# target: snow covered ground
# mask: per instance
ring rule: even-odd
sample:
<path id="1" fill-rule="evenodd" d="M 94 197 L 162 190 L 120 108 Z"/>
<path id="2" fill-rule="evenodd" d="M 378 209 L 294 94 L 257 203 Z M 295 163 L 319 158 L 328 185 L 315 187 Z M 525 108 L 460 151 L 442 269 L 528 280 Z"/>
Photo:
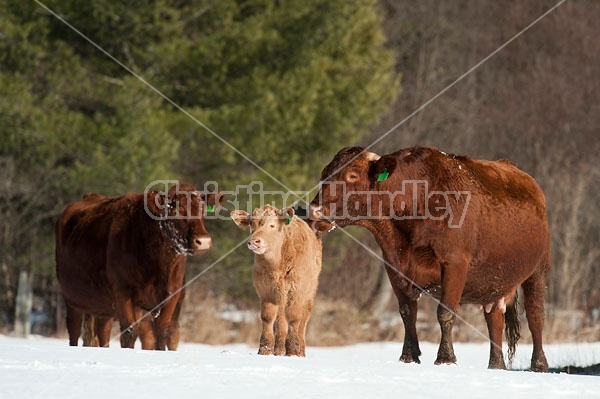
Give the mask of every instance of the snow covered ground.
<path id="1" fill-rule="evenodd" d="M 182 343 L 178 352 L 162 352 L 120 349 L 116 343 L 109 349 L 68 347 L 67 340 L 35 337 L 25 340 L 0 335 L 0 399 L 48 398 L 76 399 L 151 398 L 171 399 L 190 398 L 401 398 L 529 398 L 600 398 L 600 377 L 559 374 L 538 374 L 529 372 L 487 370 L 488 344 L 455 344 L 458 366 L 433 366 L 438 344 L 422 343 L 422 365 L 397 363 L 401 348 L 401 343 L 372 343 L 343 347 L 307 348 L 307 359 L 255 355 L 256 348 L 243 345 L 212 346 Z M 551 345 L 546 346 L 546 353 L 551 367 L 600 363 L 600 343 Z M 519 345 L 514 368 L 527 368 L 531 354 L 530 345 Z"/>

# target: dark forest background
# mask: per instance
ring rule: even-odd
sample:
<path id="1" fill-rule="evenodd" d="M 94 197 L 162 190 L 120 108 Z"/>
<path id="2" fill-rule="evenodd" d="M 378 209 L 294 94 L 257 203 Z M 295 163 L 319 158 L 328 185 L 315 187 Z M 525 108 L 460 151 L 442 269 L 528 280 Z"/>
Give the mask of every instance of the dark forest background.
<path id="1" fill-rule="evenodd" d="M 584 0 L 567 1 L 398 127 L 401 122 L 557 3 L 550 1 L 316 0 L 297 2 L 259 0 L 137 1 L 47 1 L 41 2 L 131 70 L 121 66 L 35 2 L 0 0 L 0 332 L 12 330 L 19 273 L 25 270 L 33 286 L 34 332 L 62 335 L 62 309 L 54 272 L 54 222 L 64 207 L 88 191 L 111 195 L 142 191 L 154 179 L 182 179 L 201 187 L 205 181 L 217 181 L 222 190 L 234 191 L 236 186 L 260 180 L 266 190 L 282 190 L 281 186 L 214 136 L 220 136 L 294 191 L 312 190 L 323 167 L 340 148 L 350 145 L 368 145 L 388 133 L 373 149 L 382 154 L 413 145 L 432 145 L 444 151 L 484 159 L 508 158 L 534 177 L 545 191 L 552 234 L 553 263 L 547 291 L 548 340 L 600 340 L 600 81 L 600 4 Z M 382 263 L 341 232 L 325 236 L 324 269 L 307 341 L 312 345 L 399 338 L 402 329 Z M 183 339 L 212 343 L 258 339 L 258 306 L 251 281 L 252 255 L 243 247 L 212 265 L 245 237 L 232 222 L 206 221 L 215 246 L 207 254 L 189 259 L 187 295 L 183 315 Z M 419 321 L 425 338 L 435 339 L 437 324 L 432 301 L 423 298 Z M 483 318 L 477 308 L 464 307 L 460 314 L 485 332 Z M 351 227 L 347 231 L 370 248 L 379 251 L 368 232 Z M 482 338 L 461 322 L 456 335 L 465 340 Z"/>

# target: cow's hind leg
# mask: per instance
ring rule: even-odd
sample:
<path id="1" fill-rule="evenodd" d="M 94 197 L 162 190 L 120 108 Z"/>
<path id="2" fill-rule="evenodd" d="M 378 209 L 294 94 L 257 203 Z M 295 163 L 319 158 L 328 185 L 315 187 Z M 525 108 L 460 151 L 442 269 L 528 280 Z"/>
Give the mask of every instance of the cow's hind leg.
<path id="1" fill-rule="evenodd" d="M 442 297 L 437 309 L 437 317 L 441 330 L 441 340 L 435 364 L 452 364 L 456 363 L 456 357 L 453 349 L 452 332 L 460 299 L 464 288 L 469 260 L 456 258 L 457 259 L 442 265 Z"/>
<path id="2" fill-rule="evenodd" d="M 532 336 L 533 346 L 533 350 L 531 362 L 531 367 L 532 371 L 541 372 L 548 372 L 548 364 L 542 346 L 542 333 L 544 322 L 544 298 L 547 270 L 544 271 L 533 275 L 522 284 L 524 296 L 524 305 L 529 328 Z"/>
<path id="3" fill-rule="evenodd" d="M 66 306 L 66 317 L 67 327 L 69 338 L 69 346 L 77 346 L 82 330 L 82 325 L 83 313 L 75 309 L 67 303 Z"/>
<path id="4" fill-rule="evenodd" d="M 506 369 L 506 365 L 504 361 L 502 350 L 502 336 L 504 324 L 504 317 L 501 310 L 495 306 L 489 313 L 483 310 L 488 329 L 490 341 L 490 353 L 488 367 L 490 369 Z"/>
<path id="5" fill-rule="evenodd" d="M 92 314 L 86 313 L 83 316 L 83 327 L 82 338 L 84 347 L 98 347 L 99 345 L 98 337 L 97 337 L 95 324 L 95 318 Z"/>

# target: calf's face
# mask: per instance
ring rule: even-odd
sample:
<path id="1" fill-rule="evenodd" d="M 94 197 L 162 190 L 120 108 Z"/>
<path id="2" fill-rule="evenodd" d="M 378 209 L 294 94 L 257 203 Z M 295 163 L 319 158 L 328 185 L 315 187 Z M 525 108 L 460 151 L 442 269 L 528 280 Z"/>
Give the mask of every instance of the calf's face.
<path id="1" fill-rule="evenodd" d="M 290 208 L 279 210 L 268 205 L 263 208 L 259 208 L 255 209 L 252 215 L 242 210 L 235 210 L 231 212 L 231 218 L 241 229 L 249 229 L 251 233 L 247 243 L 249 249 L 258 255 L 262 255 L 270 251 L 278 251 L 283 244 L 285 236 L 284 230 L 290 222 L 294 214 L 294 210 Z"/>

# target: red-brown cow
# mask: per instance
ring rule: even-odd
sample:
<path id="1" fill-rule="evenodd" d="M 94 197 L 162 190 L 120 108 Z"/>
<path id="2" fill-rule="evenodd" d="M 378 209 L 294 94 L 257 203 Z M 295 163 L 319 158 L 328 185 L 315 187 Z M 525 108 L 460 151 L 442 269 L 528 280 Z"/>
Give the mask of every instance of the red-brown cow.
<path id="1" fill-rule="evenodd" d="M 505 368 L 501 345 L 505 310 L 510 360 L 519 337 L 515 295 L 518 285 L 523 288 L 526 314 L 533 341 L 532 370 L 546 372 L 548 367 L 542 346 L 544 293 L 550 265 L 550 239 L 543 193 L 534 179 L 507 161 L 482 161 L 443 153 L 434 148 L 415 147 L 380 156 L 359 147 L 343 148 L 322 171 L 322 188 L 310 205 L 310 216 L 316 228 L 323 231 L 337 226 L 360 225 L 370 230 L 381 248 L 389 277 L 398 300 L 400 313 L 405 327 L 405 336 L 401 361 L 419 363 L 420 351 L 416 331 L 417 299 L 424 290 L 440 299 L 437 314 L 442 333 L 436 364 L 456 362 L 452 344 L 452 329 L 460 302 L 483 306 L 491 343 L 489 368 Z"/>
<path id="2" fill-rule="evenodd" d="M 83 200 L 67 206 L 56 225 L 56 261 L 57 275 L 67 309 L 67 324 L 70 345 L 76 346 L 81 333 L 82 317 L 84 313 L 93 315 L 97 324 L 95 328 L 100 346 L 108 346 L 112 319 L 116 313 L 120 322 L 122 347 L 132 348 L 139 333 L 136 312 L 154 310 L 153 329 L 155 344 L 143 343 L 143 348 L 164 350 L 168 342 L 174 314 L 182 294 L 180 290 L 184 282 L 186 256 L 206 252 L 211 246 L 211 239 L 204 226 L 203 217 L 206 204 L 214 205 L 220 197 L 219 193 L 200 194 L 191 184 L 178 184 L 170 189 L 168 193 L 152 191 L 142 194 L 128 194 L 124 196 L 109 198 L 94 194 L 86 195 Z"/>

